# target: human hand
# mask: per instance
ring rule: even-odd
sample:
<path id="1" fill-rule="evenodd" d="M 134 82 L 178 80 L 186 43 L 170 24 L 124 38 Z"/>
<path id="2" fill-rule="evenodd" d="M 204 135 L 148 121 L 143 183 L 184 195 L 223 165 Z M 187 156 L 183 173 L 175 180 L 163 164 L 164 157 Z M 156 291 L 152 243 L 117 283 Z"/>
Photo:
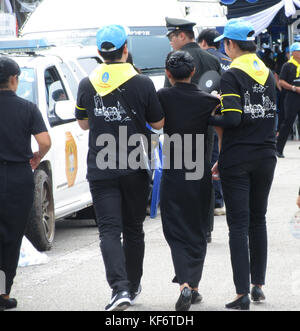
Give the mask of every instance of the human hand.
<path id="1" fill-rule="evenodd" d="M 300 195 L 299 195 L 296 202 L 297 205 L 300 209 Z"/>
<path id="2" fill-rule="evenodd" d="M 34 158 L 30 159 L 30 163 L 32 170 L 34 170 L 39 166 L 41 159 L 40 154 L 39 156 L 39 152 L 35 152 L 33 155 L 33 157 Z"/>
<path id="3" fill-rule="evenodd" d="M 214 165 L 211 170 L 212 175 L 212 179 L 215 180 L 220 180 L 219 172 L 218 167 L 218 160 Z"/>

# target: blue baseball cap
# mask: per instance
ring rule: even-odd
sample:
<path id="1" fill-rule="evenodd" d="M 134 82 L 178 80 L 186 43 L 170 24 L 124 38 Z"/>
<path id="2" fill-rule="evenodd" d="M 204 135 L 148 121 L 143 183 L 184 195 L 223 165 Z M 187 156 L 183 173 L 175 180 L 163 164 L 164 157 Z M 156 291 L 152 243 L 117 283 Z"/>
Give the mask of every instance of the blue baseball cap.
<path id="1" fill-rule="evenodd" d="M 108 25 L 100 28 L 97 32 L 96 37 L 96 41 L 98 49 L 103 52 L 111 52 L 119 49 L 123 46 L 127 39 L 128 35 L 128 34 L 123 26 L 119 25 Z M 113 46 L 113 47 L 109 49 L 103 48 L 102 45 L 106 42 L 110 42 Z"/>
<path id="2" fill-rule="evenodd" d="M 294 52 L 295 51 L 300 51 L 300 43 L 298 42 L 296 42 L 292 44 L 290 48 L 290 53 Z"/>
<path id="3" fill-rule="evenodd" d="M 224 29 L 224 33 L 220 36 L 215 39 L 214 38 L 214 42 L 217 42 L 225 38 L 227 38 L 232 40 L 245 41 L 253 41 L 255 40 L 254 33 L 255 33 L 254 28 L 251 23 L 248 22 L 242 19 L 232 19 L 230 20 L 229 20 Z"/>

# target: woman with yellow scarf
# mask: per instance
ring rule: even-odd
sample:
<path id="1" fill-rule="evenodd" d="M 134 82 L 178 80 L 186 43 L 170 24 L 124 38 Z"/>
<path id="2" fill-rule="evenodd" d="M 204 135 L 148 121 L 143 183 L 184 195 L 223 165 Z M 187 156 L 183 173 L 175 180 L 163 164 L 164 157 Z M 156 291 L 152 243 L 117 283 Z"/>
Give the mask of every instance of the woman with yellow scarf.
<path id="1" fill-rule="evenodd" d="M 295 42 L 297 43 L 292 44 L 290 48 L 291 59 L 283 66 L 280 74 L 280 78 L 279 82 L 282 88 L 284 88 L 287 92 L 285 100 L 285 119 L 281 128 L 280 127 L 279 135 L 277 141 L 277 157 L 284 158 L 283 152 L 286 142 L 291 131 L 295 120 L 297 115 L 300 119 L 300 42 Z"/>

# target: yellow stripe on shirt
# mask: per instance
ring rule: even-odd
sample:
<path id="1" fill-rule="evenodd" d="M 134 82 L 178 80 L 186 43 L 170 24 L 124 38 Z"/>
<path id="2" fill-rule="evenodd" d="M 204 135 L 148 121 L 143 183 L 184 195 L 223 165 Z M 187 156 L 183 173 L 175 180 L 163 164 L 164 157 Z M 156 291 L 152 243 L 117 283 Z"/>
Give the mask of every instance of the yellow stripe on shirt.
<path id="1" fill-rule="evenodd" d="M 82 108 L 76 105 L 76 108 L 79 110 L 83 110 L 81 111 L 86 110 L 86 108 Z"/>
<path id="2" fill-rule="evenodd" d="M 243 113 L 242 110 L 238 109 L 225 109 L 221 110 L 221 112 L 225 112 L 232 111 Z"/>
<path id="3" fill-rule="evenodd" d="M 224 94 L 220 96 L 223 97 L 221 98 L 233 96 L 236 97 L 241 98 L 241 96 L 237 94 Z"/>

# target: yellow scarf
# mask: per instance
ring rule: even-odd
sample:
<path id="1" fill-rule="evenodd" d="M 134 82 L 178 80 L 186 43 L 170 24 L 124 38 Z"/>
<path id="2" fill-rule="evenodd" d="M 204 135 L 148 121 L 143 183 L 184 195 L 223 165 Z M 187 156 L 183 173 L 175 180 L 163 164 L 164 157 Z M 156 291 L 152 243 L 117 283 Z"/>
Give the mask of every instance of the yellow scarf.
<path id="1" fill-rule="evenodd" d="M 97 92 L 102 97 L 110 93 L 116 89 L 127 81 L 133 77 L 138 74 L 130 63 L 126 63 L 108 64 L 103 63 L 94 70 L 89 77 L 91 83 Z"/>
<path id="2" fill-rule="evenodd" d="M 297 79 L 300 75 L 300 63 L 299 63 L 295 60 L 293 56 L 291 56 L 290 60 L 287 62 L 291 63 L 295 65 L 297 69 L 296 73 L 296 77 Z"/>
<path id="3" fill-rule="evenodd" d="M 256 81 L 258 83 L 264 86 L 269 76 L 269 70 L 263 62 L 258 58 L 256 54 L 250 54 L 246 54 L 234 59 L 230 66 L 230 68 L 237 68 L 243 71 Z"/>

